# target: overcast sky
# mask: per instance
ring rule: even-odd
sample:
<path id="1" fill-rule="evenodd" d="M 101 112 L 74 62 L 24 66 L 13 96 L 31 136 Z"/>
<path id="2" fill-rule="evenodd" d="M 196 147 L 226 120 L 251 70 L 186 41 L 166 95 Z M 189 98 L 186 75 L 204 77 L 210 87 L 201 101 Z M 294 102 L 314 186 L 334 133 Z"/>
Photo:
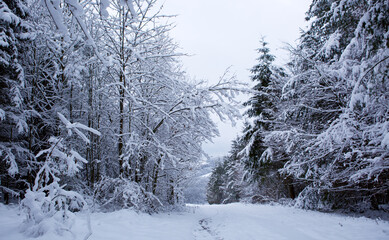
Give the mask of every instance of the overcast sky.
<path id="1" fill-rule="evenodd" d="M 224 72 L 229 66 L 241 82 L 250 82 L 249 75 L 249 70 L 256 62 L 255 60 L 258 56 L 255 50 L 259 47 L 259 39 L 264 36 L 279 64 L 286 62 L 288 55 L 286 51 L 282 49 L 286 43 L 294 44 L 295 40 L 299 37 L 300 29 L 305 27 L 305 14 L 312 0 L 188 0 L 165 0 L 163 13 L 178 15 L 174 20 L 176 27 L 170 34 L 180 46 L 180 51 L 194 56 L 183 58 L 184 68 L 191 77 L 198 79 L 205 79 L 214 83 Z M 214 138 L 214 143 L 208 143 L 204 145 L 205 151 L 212 156 L 225 156 L 230 149 L 231 142 L 241 131 L 242 123 L 234 127 L 229 123 L 218 123 L 221 137 Z"/>

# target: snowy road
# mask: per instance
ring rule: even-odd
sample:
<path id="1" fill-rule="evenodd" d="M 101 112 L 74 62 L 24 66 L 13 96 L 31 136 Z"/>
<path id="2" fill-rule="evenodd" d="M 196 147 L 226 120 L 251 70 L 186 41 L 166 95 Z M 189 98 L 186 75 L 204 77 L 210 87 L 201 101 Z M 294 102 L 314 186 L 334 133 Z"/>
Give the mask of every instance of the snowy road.
<path id="1" fill-rule="evenodd" d="M 287 207 L 262 205 L 229 204 L 231 205 L 194 206 L 189 212 L 151 215 L 143 214 L 137 214 L 127 209 L 112 213 L 92 213 L 92 219 L 93 235 L 88 239 L 93 240 L 205 240 L 291 240 L 295 239 L 302 240 L 381 240 L 389 240 L 389 222 L 379 221 L 363 218 L 354 218 L 301 210 Z M 17 215 L 15 210 L 10 210 L 1 205 L 0 212 L 0 239 L 8 240 L 21 239 L 29 239 L 17 231 L 22 217 Z M 83 216 L 79 216 L 73 227 L 74 235 L 69 234 L 61 237 L 46 235 L 37 239 L 82 239 L 86 232 L 86 222 Z"/>

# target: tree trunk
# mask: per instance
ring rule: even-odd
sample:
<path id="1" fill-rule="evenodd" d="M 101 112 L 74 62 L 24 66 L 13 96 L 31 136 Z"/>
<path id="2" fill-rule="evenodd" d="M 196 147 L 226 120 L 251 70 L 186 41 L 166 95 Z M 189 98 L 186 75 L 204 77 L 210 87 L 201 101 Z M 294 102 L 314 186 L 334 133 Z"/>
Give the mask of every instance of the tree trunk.
<path id="1" fill-rule="evenodd" d="M 120 11 L 120 19 L 122 23 L 120 30 L 120 36 L 121 48 L 120 52 L 121 66 L 121 72 L 119 76 L 119 84 L 120 82 L 119 93 L 120 97 L 119 104 L 119 113 L 120 117 L 119 126 L 118 152 L 119 156 L 119 175 L 123 175 L 124 171 L 123 166 L 123 155 L 124 141 L 123 137 L 124 131 L 124 111 L 125 89 L 126 85 L 125 76 L 125 45 L 124 47 L 125 41 L 125 28 L 124 9 L 123 7 Z"/>
<path id="2" fill-rule="evenodd" d="M 158 181 L 159 167 L 159 166 L 161 162 L 161 158 L 159 158 L 157 162 L 157 165 L 156 163 L 154 167 L 155 169 L 153 178 L 152 187 L 152 192 L 155 196 L 156 192 L 156 190 Z"/>
<path id="3" fill-rule="evenodd" d="M 89 71 L 89 75 L 88 104 L 88 127 L 93 128 L 94 128 L 93 123 L 93 110 L 94 112 L 93 103 L 93 65 L 91 65 Z M 90 180 L 89 182 L 91 187 L 93 188 L 95 180 L 94 164 L 94 136 L 93 134 L 89 134 L 89 139 L 90 143 L 87 149 L 87 157 L 88 163 L 90 167 Z"/>

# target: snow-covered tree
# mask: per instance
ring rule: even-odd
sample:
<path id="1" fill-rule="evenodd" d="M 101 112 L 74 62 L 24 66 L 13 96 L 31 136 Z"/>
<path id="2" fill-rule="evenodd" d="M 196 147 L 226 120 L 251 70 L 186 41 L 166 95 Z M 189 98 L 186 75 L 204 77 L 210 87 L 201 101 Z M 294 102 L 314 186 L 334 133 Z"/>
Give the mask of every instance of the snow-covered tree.
<path id="1" fill-rule="evenodd" d="M 209 139 L 217 133 L 216 128 L 210 117 L 210 112 L 225 116 L 233 117 L 238 115 L 236 109 L 227 104 L 238 90 L 235 78 L 226 75 L 221 78 L 219 83 L 212 86 L 207 86 L 203 83 L 189 83 L 180 68 L 177 57 L 181 55 L 176 52 L 177 46 L 168 35 L 171 25 L 166 22 L 167 17 L 160 14 L 160 9 L 155 9 L 156 1 L 133 1 L 133 7 L 122 5 L 120 1 L 112 1 L 109 7 L 109 14 L 101 18 L 101 25 L 104 30 L 102 50 L 112 64 L 106 67 L 105 91 L 111 105 L 106 118 L 111 120 L 110 128 L 106 135 L 112 136 L 113 142 L 117 147 L 117 151 L 109 161 L 110 169 L 119 169 L 110 176 L 114 178 L 118 177 L 137 184 L 146 192 L 158 196 L 163 203 L 172 204 L 180 203 L 182 199 L 182 187 L 186 179 L 185 174 L 202 156 L 201 144 L 204 140 Z"/>
<path id="2" fill-rule="evenodd" d="M 278 143 L 269 140 L 265 137 L 271 132 L 279 129 L 283 127 L 279 120 L 279 114 L 280 110 L 283 106 L 281 99 L 282 85 L 286 75 L 285 71 L 281 68 L 274 66 L 275 57 L 271 54 L 266 42 L 262 38 L 261 46 L 258 50 L 259 54 L 258 63 L 251 70 L 252 76 L 251 78 L 256 84 L 253 89 L 254 91 L 253 95 L 245 105 L 249 107 L 246 114 L 253 121 L 245 125 L 243 136 L 245 145 L 240 154 L 246 157 L 245 163 L 248 174 L 245 181 L 253 182 L 253 184 L 258 184 L 257 191 L 258 198 L 265 198 L 277 199 L 288 196 L 285 192 L 285 181 L 278 171 L 285 163 L 288 159 L 286 155 Z"/>
<path id="3" fill-rule="evenodd" d="M 388 104 L 387 100 L 388 66 L 388 30 L 389 22 L 387 16 L 389 10 L 387 1 L 361 1 L 343 0 L 341 1 L 313 1 L 308 16 L 313 19 L 311 27 L 303 36 L 301 45 L 293 53 L 295 57 L 294 65 L 296 72 L 284 87 L 283 97 L 289 100 L 289 105 L 285 112 L 287 121 L 295 130 L 300 143 L 295 149 L 291 160 L 285 167 L 285 172 L 291 174 L 296 178 L 307 180 L 308 187 L 300 194 L 298 204 L 304 207 L 315 208 L 370 208 L 378 209 L 380 204 L 388 204 L 387 191 L 387 178 L 388 152 L 386 146 L 387 120 Z"/>
<path id="4" fill-rule="evenodd" d="M 104 207 L 115 209 L 125 207 L 152 212 L 159 206 L 183 204 L 183 188 L 189 179 L 189 172 L 194 169 L 204 154 L 201 147 L 202 143 L 218 134 L 216 126 L 210 117 L 212 113 L 224 120 L 228 118 L 232 120 L 239 115 L 234 97 L 241 89 L 234 76 L 227 73 L 221 77 L 218 83 L 211 85 L 201 82 L 190 81 L 181 69 L 177 51 L 177 46 L 169 36 L 172 25 L 168 17 L 160 13 L 161 9 L 156 9 L 157 1 L 131 0 L 104 1 L 50 0 L 12 1 L 0 0 L 0 42 L 1 70 L 0 121 L 1 189 L 4 200 L 8 201 L 9 193 L 20 196 L 29 215 L 26 225 L 31 225 L 34 235 L 42 234 L 45 230 L 40 228 L 47 223 L 44 219 L 55 218 L 70 210 L 68 204 L 74 196 L 81 205 L 85 204 L 81 197 L 89 196 L 95 208 Z M 78 135 L 67 135 L 62 131 L 61 122 Z M 91 129 L 97 129 L 102 135 L 95 135 Z M 80 161 L 85 163 L 83 168 L 79 168 Z M 89 131 L 82 134 L 79 128 Z M 58 112 L 63 113 L 58 120 Z M 79 122 L 75 126 L 69 122 Z M 58 212 L 58 208 L 67 211 Z"/>
<path id="5" fill-rule="evenodd" d="M 28 174 L 27 169 L 28 162 L 32 157 L 28 143 L 29 128 L 28 123 L 30 116 L 38 114 L 34 110 L 29 108 L 25 101 L 26 93 L 26 86 L 25 75 L 20 56 L 26 43 L 32 38 L 31 29 L 25 20 L 29 14 L 24 1 L 19 0 L 13 1 L 1 0 L 0 3 L 0 102 L 0 175 L 1 181 L 0 188 L 2 192 L 4 202 L 8 203 L 10 194 L 18 196 L 20 192 L 25 186 L 25 181 Z"/>
<path id="6" fill-rule="evenodd" d="M 222 161 L 217 164 L 213 170 L 208 183 L 207 190 L 207 200 L 209 204 L 221 204 L 226 197 L 225 187 L 226 183 L 226 174 L 227 176 L 226 167 L 226 161 Z"/>
<path id="7" fill-rule="evenodd" d="M 339 208 L 360 211 L 368 208 L 380 209 L 381 204 L 388 204 L 388 93 L 388 50 L 389 2 L 380 0 L 362 1 L 348 0 L 330 1 L 314 0 L 306 14 L 311 26 L 301 36 L 300 42 L 296 48 L 290 48 L 291 60 L 289 64 L 289 76 L 281 75 L 275 76 L 269 66 L 272 60 L 267 51 L 263 51 L 262 63 L 253 69 L 257 70 L 260 83 L 256 86 L 258 93 L 247 103 L 250 107 L 248 114 L 255 117 L 253 123 L 247 126 L 244 135 L 249 140 L 245 150 L 246 156 L 258 156 L 248 160 L 248 165 L 264 183 L 262 187 L 268 185 L 274 194 L 280 185 L 271 183 L 274 176 L 284 183 L 283 195 L 291 197 L 298 195 L 296 205 L 300 207 L 326 210 Z M 259 192 L 266 192 L 260 185 Z M 278 83 L 272 79 L 286 81 Z M 269 88 L 273 82 L 276 88 Z"/>

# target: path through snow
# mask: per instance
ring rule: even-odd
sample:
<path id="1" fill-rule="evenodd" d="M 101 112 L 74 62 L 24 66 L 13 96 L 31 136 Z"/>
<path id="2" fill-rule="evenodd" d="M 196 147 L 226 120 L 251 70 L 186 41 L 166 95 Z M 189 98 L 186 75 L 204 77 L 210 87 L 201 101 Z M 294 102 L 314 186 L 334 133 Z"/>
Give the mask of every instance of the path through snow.
<path id="1" fill-rule="evenodd" d="M 88 239 L 93 240 L 199 240 L 321 240 L 389 240 L 389 222 L 362 218 L 355 218 L 315 212 L 280 206 L 260 205 L 228 204 L 230 205 L 210 205 L 191 206 L 190 211 L 178 213 L 168 213 L 152 215 L 140 214 L 127 210 L 123 210 L 112 213 L 95 213 L 91 215 L 92 221 L 93 235 Z M 18 232 L 19 225 L 23 217 L 18 215 L 16 209 L 0 205 L 0 240 L 30 239 Z M 82 239 L 87 232 L 85 216 L 79 215 L 74 225 L 73 230 L 77 239 Z M 61 237 L 48 235 L 38 238 L 42 240 L 63 239 L 74 239 L 71 234 Z"/>

